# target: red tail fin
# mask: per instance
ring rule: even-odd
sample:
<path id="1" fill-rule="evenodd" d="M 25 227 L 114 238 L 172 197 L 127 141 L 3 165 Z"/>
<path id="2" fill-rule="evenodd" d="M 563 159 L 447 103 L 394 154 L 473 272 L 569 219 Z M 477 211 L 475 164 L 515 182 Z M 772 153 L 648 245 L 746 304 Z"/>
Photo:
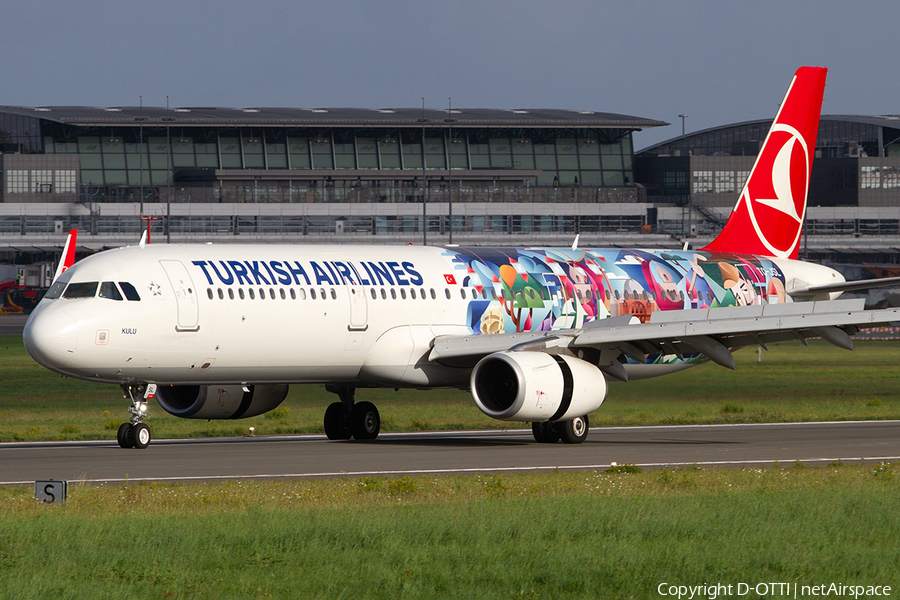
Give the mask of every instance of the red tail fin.
<path id="1" fill-rule="evenodd" d="M 54 281 L 59 278 L 59 276 L 74 264 L 74 260 L 76 247 L 77 233 L 77 229 L 74 229 L 69 232 L 66 243 L 63 249 L 63 252 L 54 277 Z"/>
<path id="2" fill-rule="evenodd" d="M 718 252 L 759 255 L 796 259 L 798 255 L 800 237 L 805 214 L 810 172 L 814 155 L 827 69 L 818 67 L 800 67 L 796 73 L 734 209 L 722 232 L 704 250 Z"/>

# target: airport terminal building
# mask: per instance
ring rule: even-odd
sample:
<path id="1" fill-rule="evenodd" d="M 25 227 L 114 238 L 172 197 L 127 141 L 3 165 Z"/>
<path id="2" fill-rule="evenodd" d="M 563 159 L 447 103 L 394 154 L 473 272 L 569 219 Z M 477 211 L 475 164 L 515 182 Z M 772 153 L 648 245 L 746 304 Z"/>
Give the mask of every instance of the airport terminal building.
<path id="1" fill-rule="evenodd" d="M 507 238 L 503 243 L 569 243 L 576 232 L 595 234 L 641 229 L 647 218 L 641 187 L 634 183 L 632 132 L 666 123 L 645 118 L 598 112 L 541 109 L 515 110 L 462 109 L 444 110 L 399 109 L 173 108 L 0 107 L 0 169 L 3 173 L 0 197 L 0 244 L 15 248 L 77 227 L 83 231 L 86 248 L 134 242 L 144 224 L 140 216 L 153 217 L 153 235 L 166 235 L 170 240 L 285 241 L 430 242 L 487 243 Z"/>
<path id="2" fill-rule="evenodd" d="M 705 243 L 722 226 L 772 121 L 738 123 L 682 136 L 634 153 L 632 133 L 667 123 L 646 118 L 600 112 L 545 109 L 368 109 L 77 107 L 5 107 L 0 107 L 0 259 L 7 263 L 14 254 L 58 251 L 69 228 L 80 229 L 79 248 L 93 250 L 135 242 L 149 222 L 154 240 L 245 242 L 451 243 L 509 245 L 569 245 L 578 233 L 584 245 L 667 247 Z M 817 143 L 803 251 L 806 257 L 841 262 L 894 262 L 900 234 L 900 117 L 822 116 Z"/>

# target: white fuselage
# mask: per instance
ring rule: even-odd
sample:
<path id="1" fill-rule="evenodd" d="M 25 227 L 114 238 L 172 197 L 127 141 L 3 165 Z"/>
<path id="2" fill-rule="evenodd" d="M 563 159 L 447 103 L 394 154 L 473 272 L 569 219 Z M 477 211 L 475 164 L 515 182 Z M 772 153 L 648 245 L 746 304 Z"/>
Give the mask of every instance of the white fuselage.
<path id="1" fill-rule="evenodd" d="M 790 301 L 790 282 L 833 283 L 841 276 L 830 269 L 796 261 L 721 257 L 695 252 L 664 251 L 537 249 L 468 249 L 410 246 L 189 245 L 150 245 L 101 252 L 76 264 L 60 277 L 56 295 L 68 284 L 96 283 L 99 290 L 81 297 L 47 295 L 29 318 L 24 335 L 26 349 L 39 363 L 56 372 L 83 379 L 119 383 L 226 384 L 321 382 L 361 385 L 430 387 L 467 386 L 470 369 L 428 363 L 427 356 L 435 336 L 484 334 L 580 327 L 586 321 L 638 310 L 666 310 L 734 304 Z M 654 366 L 669 373 L 676 364 L 660 358 Z M 133 287 L 141 299 L 126 300 L 125 283 Z"/>

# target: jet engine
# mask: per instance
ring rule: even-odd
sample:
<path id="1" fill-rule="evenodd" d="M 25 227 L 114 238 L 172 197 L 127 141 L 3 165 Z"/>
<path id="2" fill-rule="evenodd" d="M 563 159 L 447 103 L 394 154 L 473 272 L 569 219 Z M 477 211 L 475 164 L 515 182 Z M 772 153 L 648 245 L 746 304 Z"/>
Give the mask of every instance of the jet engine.
<path id="1" fill-rule="evenodd" d="M 157 390 L 156 397 L 159 404 L 165 411 L 177 417 L 196 419 L 236 419 L 256 416 L 278 407 L 286 397 L 289 385 L 283 384 L 253 385 L 248 386 L 234 385 L 208 386 L 173 385 L 160 385 Z"/>
<path id="2" fill-rule="evenodd" d="M 607 382 L 598 367 L 580 359 L 569 356 L 524 351 L 518 352 L 503 351 L 486 356 L 474 367 L 470 380 L 471 391 L 477 406 L 487 415 L 498 420 L 534 422 L 568 420 L 585 415 L 598 408 L 605 399 L 607 392 Z"/>

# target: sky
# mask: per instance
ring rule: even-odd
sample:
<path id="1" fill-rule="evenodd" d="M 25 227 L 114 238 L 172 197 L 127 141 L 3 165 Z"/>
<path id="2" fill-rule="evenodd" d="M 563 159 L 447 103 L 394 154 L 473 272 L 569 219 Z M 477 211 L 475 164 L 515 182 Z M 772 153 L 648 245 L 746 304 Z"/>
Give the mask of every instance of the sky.
<path id="1" fill-rule="evenodd" d="M 466 108 L 550 108 L 619 113 L 669 122 L 669 126 L 634 133 L 637 150 L 681 134 L 681 113 L 688 132 L 754 119 L 773 118 L 797 66 L 809 65 L 829 67 L 823 114 L 900 114 L 900 70 L 893 50 L 900 7 L 895 0 L 849 2 L 845 0 L 728 2 L 714 1 L 444 0 L 321 1 L 279 0 L 234 1 L 35 0 L 4 3 L 0 44 L 0 106 L 138 106 L 165 106 L 168 95 L 170 106 L 399 108 L 420 106 Z"/>

